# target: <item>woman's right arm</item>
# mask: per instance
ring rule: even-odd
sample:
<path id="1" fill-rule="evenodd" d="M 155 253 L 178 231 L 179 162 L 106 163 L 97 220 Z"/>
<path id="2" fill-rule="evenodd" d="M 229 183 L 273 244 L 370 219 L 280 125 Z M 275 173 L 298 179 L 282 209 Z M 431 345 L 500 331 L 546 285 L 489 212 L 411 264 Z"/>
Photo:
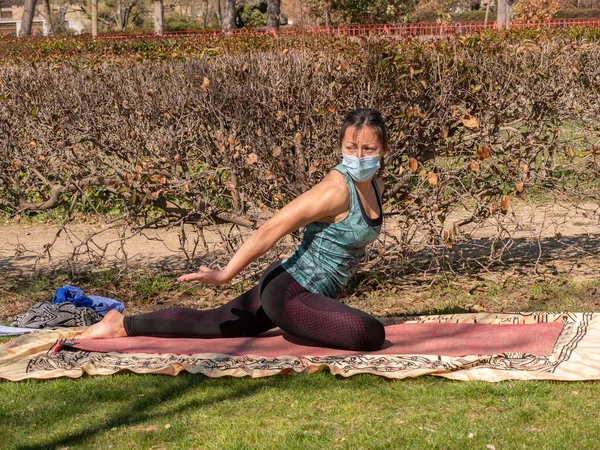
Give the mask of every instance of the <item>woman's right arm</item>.
<path id="1" fill-rule="evenodd" d="M 270 250 L 282 237 L 310 223 L 329 216 L 336 216 L 347 211 L 349 203 L 349 192 L 342 175 L 334 171 L 324 180 L 288 204 L 260 227 L 238 250 L 223 270 L 215 271 L 202 266 L 199 273 L 184 275 L 178 278 L 179 281 L 199 281 L 210 284 L 223 284 L 230 281 L 248 265 Z"/>

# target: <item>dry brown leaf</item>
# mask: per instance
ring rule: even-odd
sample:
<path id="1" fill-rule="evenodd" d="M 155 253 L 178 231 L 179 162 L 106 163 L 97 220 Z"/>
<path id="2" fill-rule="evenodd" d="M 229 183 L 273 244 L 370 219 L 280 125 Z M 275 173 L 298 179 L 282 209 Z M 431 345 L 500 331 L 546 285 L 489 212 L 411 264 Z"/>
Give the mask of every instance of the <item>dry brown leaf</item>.
<path id="1" fill-rule="evenodd" d="M 255 164 L 258 160 L 258 156 L 254 153 L 250 153 L 247 158 L 247 161 L 249 165 L 251 165 Z"/>
<path id="2" fill-rule="evenodd" d="M 294 137 L 294 141 L 299 144 L 300 144 L 302 140 L 302 136 L 300 132 L 296 133 Z"/>
<path id="3" fill-rule="evenodd" d="M 272 152 L 272 156 L 275 157 L 279 157 L 281 155 L 282 151 L 281 147 L 275 147 Z"/>
<path id="4" fill-rule="evenodd" d="M 227 181 L 225 184 L 225 185 L 228 190 L 233 192 L 236 189 L 234 184 L 230 181 Z"/>
<path id="5" fill-rule="evenodd" d="M 132 138 L 134 141 L 137 137 L 137 132 L 135 130 L 131 130 L 129 133 L 129 136 L 131 140 Z"/>
<path id="6" fill-rule="evenodd" d="M 154 174 L 155 175 L 151 175 L 150 180 L 153 182 L 157 183 L 161 182 L 162 178 L 164 178 L 160 176 L 162 175 Z"/>
<path id="7" fill-rule="evenodd" d="M 237 145 L 237 142 L 233 136 L 229 136 L 227 140 L 230 145 L 235 146 Z"/>
<path id="8" fill-rule="evenodd" d="M 448 136 L 449 130 L 447 126 L 443 125 L 441 128 L 440 134 L 442 138 L 442 139 L 447 140 L 448 138 Z"/>
<path id="9" fill-rule="evenodd" d="M 14 169 L 20 169 L 22 166 L 22 162 L 19 160 L 14 160 L 12 164 Z"/>
<path id="10" fill-rule="evenodd" d="M 427 176 L 427 172 L 425 170 L 421 170 L 419 173 L 420 176 L 422 180 L 426 180 L 425 179 Z"/>
<path id="11" fill-rule="evenodd" d="M 465 115 L 462 120 L 463 125 L 467 128 L 479 128 L 479 123 L 476 117 L 468 115 Z"/>
<path id="12" fill-rule="evenodd" d="M 418 161 L 414 158 L 410 158 L 409 161 L 409 169 L 414 173 L 417 171 L 418 167 Z"/>
<path id="13" fill-rule="evenodd" d="M 190 192 L 190 188 L 188 183 L 184 183 L 183 185 L 183 189 L 185 193 L 189 193 Z"/>
<path id="14" fill-rule="evenodd" d="M 433 186 L 437 185 L 438 181 L 438 179 L 437 174 L 433 172 L 429 172 L 428 175 L 428 182 Z"/>
<path id="15" fill-rule="evenodd" d="M 206 92 L 207 92 L 210 86 L 210 80 L 206 77 L 204 77 L 203 80 L 203 82 L 201 86 L 202 90 L 203 90 Z"/>
<path id="16" fill-rule="evenodd" d="M 437 203 L 435 204 L 433 204 L 432 208 L 434 212 L 438 212 L 439 211 L 439 207 Z"/>
<path id="17" fill-rule="evenodd" d="M 510 198 L 508 195 L 504 194 L 501 198 L 501 208 L 504 212 L 508 211 L 508 210 L 510 206 Z"/>
<path id="18" fill-rule="evenodd" d="M 490 215 L 494 215 L 498 210 L 498 208 L 497 204 L 493 203 L 491 203 L 488 208 L 489 210 Z"/>
<path id="19" fill-rule="evenodd" d="M 483 160 L 489 157 L 490 156 L 490 152 L 488 147 L 486 146 L 482 146 L 484 147 L 480 147 L 477 151 L 477 155 L 478 159 Z"/>
<path id="20" fill-rule="evenodd" d="M 140 173 L 142 172 L 142 167 L 140 165 L 136 165 L 134 168 L 134 171 L 139 174 Z"/>
<path id="21" fill-rule="evenodd" d="M 522 193 L 524 189 L 524 183 L 522 182 L 517 182 L 516 184 L 516 188 L 518 193 Z"/>
<path id="22" fill-rule="evenodd" d="M 122 107 L 127 110 L 131 109 L 130 108 L 129 102 L 127 100 L 123 100 L 122 103 Z"/>
<path id="23" fill-rule="evenodd" d="M 479 172 L 480 171 L 480 167 L 479 163 L 475 160 L 471 160 L 468 165 L 468 169 L 475 172 Z"/>

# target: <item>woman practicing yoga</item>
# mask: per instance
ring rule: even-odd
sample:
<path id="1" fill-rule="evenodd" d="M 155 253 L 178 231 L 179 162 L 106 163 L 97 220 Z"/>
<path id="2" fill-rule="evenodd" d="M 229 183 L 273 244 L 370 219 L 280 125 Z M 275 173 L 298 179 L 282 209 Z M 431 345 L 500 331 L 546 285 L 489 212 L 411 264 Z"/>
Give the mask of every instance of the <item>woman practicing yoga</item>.
<path id="1" fill-rule="evenodd" d="M 348 113 L 343 123 L 339 139 L 343 160 L 319 183 L 284 207 L 256 231 L 237 251 L 225 268 L 216 271 L 202 265 L 199 272 L 180 276 L 177 281 L 195 281 L 217 285 L 228 283 L 247 266 L 268 251 L 284 236 L 305 226 L 303 241 L 290 257 L 274 263 L 265 270 L 258 285 L 226 304 L 211 310 L 197 310 L 185 308 L 171 308 L 139 315 L 125 317 L 116 311 L 110 311 L 102 321 L 89 328 L 82 336 L 86 338 L 104 338 L 130 336 L 183 337 L 207 338 L 253 336 L 276 327 L 293 336 L 310 341 L 315 345 L 365 351 L 379 350 L 385 341 L 385 330 L 380 322 L 368 314 L 345 305 L 336 300 L 364 255 L 365 246 L 375 240 L 380 230 L 383 218 L 381 195 L 384 183 L 376 173 L 387 150 L 388 140 L 384 121 L 378 110 L 358 109 Z"/>

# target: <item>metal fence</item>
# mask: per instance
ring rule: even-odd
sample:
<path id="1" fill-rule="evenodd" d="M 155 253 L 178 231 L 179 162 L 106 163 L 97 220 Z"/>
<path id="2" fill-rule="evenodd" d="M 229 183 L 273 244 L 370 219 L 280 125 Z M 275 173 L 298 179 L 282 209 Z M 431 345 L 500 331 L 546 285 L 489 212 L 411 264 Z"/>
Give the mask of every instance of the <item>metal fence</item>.
<path id="1" fill-rule="evenodd" d="M 394 36 L 434 36 L 454 34 L 468 34 L 485 30 L 497 30 L 496 22 L 479 22 L 432 22 L 397 24 L 356 24 L 335 26 L 307 27 L 282 27 L 276 30 L 265 28 L 253 28 L 236 29 L 229 32 L 224 32 L 220 30 L 164 32 L 161 37 L 191 36 L 247 35 L 275 35 L 308 34 L 346 36 L 352 37 L 361 36 L 389 35 Z M 557 28 L 580 27 L 600 27 L 600 17 L 596 18 L 572 18 L 552 19 L 540 22 L 525 22 L 515 21 L 509 22 L 508 27 L 517 29 L 530 28 Z M 147 34 L 109 34 L 99 36 L 106 39 L 126 39 L 159 37 L 155 33 Z"/>

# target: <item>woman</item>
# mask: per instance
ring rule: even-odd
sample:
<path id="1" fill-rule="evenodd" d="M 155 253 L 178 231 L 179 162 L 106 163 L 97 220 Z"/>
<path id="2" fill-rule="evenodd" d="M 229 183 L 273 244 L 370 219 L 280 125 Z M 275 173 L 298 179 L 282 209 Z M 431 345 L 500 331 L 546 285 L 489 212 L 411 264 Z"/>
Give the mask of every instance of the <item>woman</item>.
<path id="1" fill-rule="evenodd" d="M 226 304 L 211 310 L 196 310 L 185 308 L 171 308 L 150 313 L 126 317 L 115 311 L 110 311 L 103 320 L 86 331 L 82 337 L 99 338 L 141 335 L 163 337 L 199 337 L 203 338 L 252 336 L 277 327 L 293 336 L 307 340 L 316 345 L 362 351 L 379 350 L 385 341 L 385 330 L 380 322 L 366 313 L 349 307 L 336 300 L 364 255 L 365 246 L 377 238 L 383 219 L 381 193 L 384 184 L 376 173 L 387 150 L 388 140 L 384 121 L 378 110 L 358 109 L 348 113 L 341 128 L 340 143 L 343 159 L 321 182 L 288 204 L 258 229 L 237 251 L 225 268 L 216 271 L 202 265 L 199 272 L 180 276 L 177 281 L 195 281 L 217 285 L 228 283 L 247 266 L 268 251 L 284 236 L 305 226 L 303 242 L 290 257 L 272 264 L 263 274 L 257 286 Z"/>

